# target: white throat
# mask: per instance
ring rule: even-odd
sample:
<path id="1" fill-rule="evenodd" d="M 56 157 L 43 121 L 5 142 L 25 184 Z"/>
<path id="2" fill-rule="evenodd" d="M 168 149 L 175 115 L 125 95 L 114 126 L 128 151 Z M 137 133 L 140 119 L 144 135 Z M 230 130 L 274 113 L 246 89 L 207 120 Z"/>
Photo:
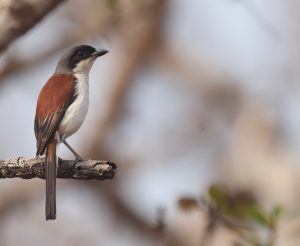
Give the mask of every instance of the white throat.
<path id="1" fill-rule="evenodd" d="M 80 73 L 86 74 L 88 75 L 95 60 L 94 58 L 89 58 L 91 59 L 87 59 L 79 62 L 73 70 L 73 73 L 76 74 L 82 74 Z"/>

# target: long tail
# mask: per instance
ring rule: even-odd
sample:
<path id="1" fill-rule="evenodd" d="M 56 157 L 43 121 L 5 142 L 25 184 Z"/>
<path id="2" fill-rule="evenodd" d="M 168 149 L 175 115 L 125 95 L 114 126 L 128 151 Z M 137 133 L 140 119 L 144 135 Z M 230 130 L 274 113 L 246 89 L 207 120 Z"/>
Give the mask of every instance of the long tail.
<path id="1" fill-rule="evenodd" d="M 45 210 L 46 214 L 46 220 L 55 220 L 56 218 L 56 170 L 57 166 L 56 145 L 56 141 L 52 141 L 48 144 L 47 148 L 46 157 L 46 206 Z"/>

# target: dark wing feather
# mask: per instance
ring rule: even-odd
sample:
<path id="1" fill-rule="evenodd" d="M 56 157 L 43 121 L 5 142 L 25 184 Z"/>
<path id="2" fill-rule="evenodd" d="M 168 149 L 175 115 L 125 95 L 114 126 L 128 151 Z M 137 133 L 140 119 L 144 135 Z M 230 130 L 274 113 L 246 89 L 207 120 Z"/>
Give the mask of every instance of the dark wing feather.
<path id="1" fill-rule="evenodd" d="M 50 113 L 48 117 L 47 117 L 43 120 L 39 120 L 36 116 L 35 121 L 35 133 L 37 141 L 37 150 L 36 155 L 41 155 L 44 153 L 46 146 L 55 133 L 56 129 L 58 129 L 59 124 L 63 117 L 66 110 L 64 106 L 63 108 L 57 110 L 57 111 Z"/>
<path id="2" fill-rule="evenodd" d="M 35 120 L 34 125 L 35 134 L 37 141 L 37 155 L 42 155 L 44 152 L 48 143 L 53 137 L 55 133 L 58 129 L 60 123 L 68 107 L 72 104 L 76 97 L 74 85 L 75 77 L 71 75 L 53 75 L 48 81 L 42 89 L 39 96 L 37 104 Z"/>

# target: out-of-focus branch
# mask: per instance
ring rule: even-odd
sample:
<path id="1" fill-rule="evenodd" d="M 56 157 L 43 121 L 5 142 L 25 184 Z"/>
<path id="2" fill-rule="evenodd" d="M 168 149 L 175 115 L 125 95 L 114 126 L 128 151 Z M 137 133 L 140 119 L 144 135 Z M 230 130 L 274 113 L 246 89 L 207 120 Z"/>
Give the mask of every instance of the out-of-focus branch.
<path id="1" fill-rule="evenodd" d="M 151 51 L 157 47 L 161 41 L 161 26 L 168 1 L 166 0 L 155 0 L 150 3 L 136 4 L 132 4 L 132 6 L 126 1 L 120 2 L 120 8 L 128 9 L 127 11 L 121 12 L 119 19 L 121 31 L 121 37 L 122 53 L 118 60 L 119 64 L 115 66 L 121 68 L 116 71 L 115 81 L 111 84 L 115 85 L 111 93 L 109 105 L 108 113 L 104 122 L 100 124 L 96 135 L 91 136 L 97 136 L 93 141 L 88 153 L 95 158 L 98 156 L 104 156 L 105 152 L 105 140 L 110 131 L 116 124 L 121 114 L 121 110 L 126 94 L 129 90 L 132 82 L 133 77 L 140 64 L 144 61 Z"/>
<path id="2" fill-rule="evenodd" d="M 107 137 L 120 119 L 122 106 L 132 83 L 132 79 L 135 73 L 144 60 L 152 54 L 151 51 L 157 47 L 161 41 L 161 26 L 165 13 L 168 2 L 167 0 L 154 0 L 156 1 L 145 2 L 138 4 L 133 4 L 128 7 L 129 1 L 120 1 L 120 9 L 125 9 L 129 10 L 121 13 L 119 22 L 121 26 L 121 37 L 122 53 L 118 60 L 119 64 L 117 66 L 115 80 L 112 84 L 114 85 L 110 98 L 108 113 L 105 122 L 99 125 L 98 129 L 94 129 L 95 137 L 93 143 L 88 151 L 88 155 L 93 157 L 110 155 L 111 151 L 105 144 Z M 105 197 L 110 204 L 110 206 L 119 221 L 120 217 L 141 234 L 157 239 L 161 236 L 161 232 L 155 229 L 155 227 L 139 216 L 127 206 L 124 201 L 120 196 L 118 190 L 117 183 L 115 182 L 99 187 L 93 186 L 89 184 L 94 189 L 96 194 L 101 188 L 101 198 Z M 125 166 L 124 159 L 121 167 L 128 166 L 128 161 Z"/>
<path id="3" fill-rule="evenodd" d="M 82 8 L 81 3 L 77 1 L 78 2 L 67 3 L 63 6 L 65 7 L 63 13 L 56 18 L 64 19 L 72 19 L 73 27 L 64 30 L 64 36 L 61 32 L 53 33 L 57 36 L 57 40 L 48 47 L 44 47 L 44 49 L 40 49 L 34 56 L 22 56 L 16 55 L 18 52 L 18 45 L 14 50 L 10 50 L 4 54 L 4 65 L 0 69 L 0 84 L 4 83 L 6 77 L 12 74 L 29 68 L 34 67 L 48 59 L 50 56 L 75 43 L 79 43 L 84 39 L 88 39 L 92 37 L 102 35 L 109 31 L 116 17 L 114 12 L 102 5 L 93 5 L 93 11 L 88 12 L 89 18 L 81 19 L 75 19 L 71 17 L 76 14 L 76 10 Z"/>
<path id="4" fill-rule="evenodd" d="M 8 1 L 2 1 L 0 5 L 0 31 L 1 35 L 0 40 L 0 53 L 13 41 L 20 36 L 26 32 L 36 24 L 52 10 L 60 3 L 64 0 L 54 0 L 50 1 L 46 0 L 10 0 Z"/>
<path id="5" fill-rule="evenodd" d="M 57 176 L 59 178 L 69 179 L 70 178 L 74 179 L 93 180 L 99 180 L 112 179 L 114 176 L 117 168 L 115 164 L 109 161 L 89 160 L 84 161 L 70 160 L 63 160 L 59 159 L 58 165 Z M 5 160 L 0 160 L 0 178 L 13 178 L 17 177 L 25 179 L 38 178 L 45 178 L 45 159 L 40 157 L 28 159 L 21 157 Z"/>
<path id="6" fill-rule="evenodd" d="M 244 1 L 240 1 L 241 4 L 251 17 L 259 24 L 261 28 L 273 38 L 276 40 L 279 40 L 281 35 L 280 32 L 277 27 L 274 26 L 259 10 L 254 1 L 250 0 L 245 1 L 245 0 Z"/>

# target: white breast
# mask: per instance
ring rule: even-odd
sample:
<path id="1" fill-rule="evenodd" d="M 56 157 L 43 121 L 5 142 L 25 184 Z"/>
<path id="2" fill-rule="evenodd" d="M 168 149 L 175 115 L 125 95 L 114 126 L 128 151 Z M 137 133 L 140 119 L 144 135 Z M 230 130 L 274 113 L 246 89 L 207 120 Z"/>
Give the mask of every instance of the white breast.
<path id="1" fill-rule="evenodd" d="M 78 73 L 74 75 L 77 79 L 76 88 L 75 86 L 77 96 L 73 103 L 69 106 L 60 124 L 59 129 L 60 134 L 62 135 L 63 134 L 66 138 L 67 137 L 75 133 L 81 126 L 85 118 L 88 111 L 89 101 L 89 91 L 88 74 L 84 73 Z"/>

